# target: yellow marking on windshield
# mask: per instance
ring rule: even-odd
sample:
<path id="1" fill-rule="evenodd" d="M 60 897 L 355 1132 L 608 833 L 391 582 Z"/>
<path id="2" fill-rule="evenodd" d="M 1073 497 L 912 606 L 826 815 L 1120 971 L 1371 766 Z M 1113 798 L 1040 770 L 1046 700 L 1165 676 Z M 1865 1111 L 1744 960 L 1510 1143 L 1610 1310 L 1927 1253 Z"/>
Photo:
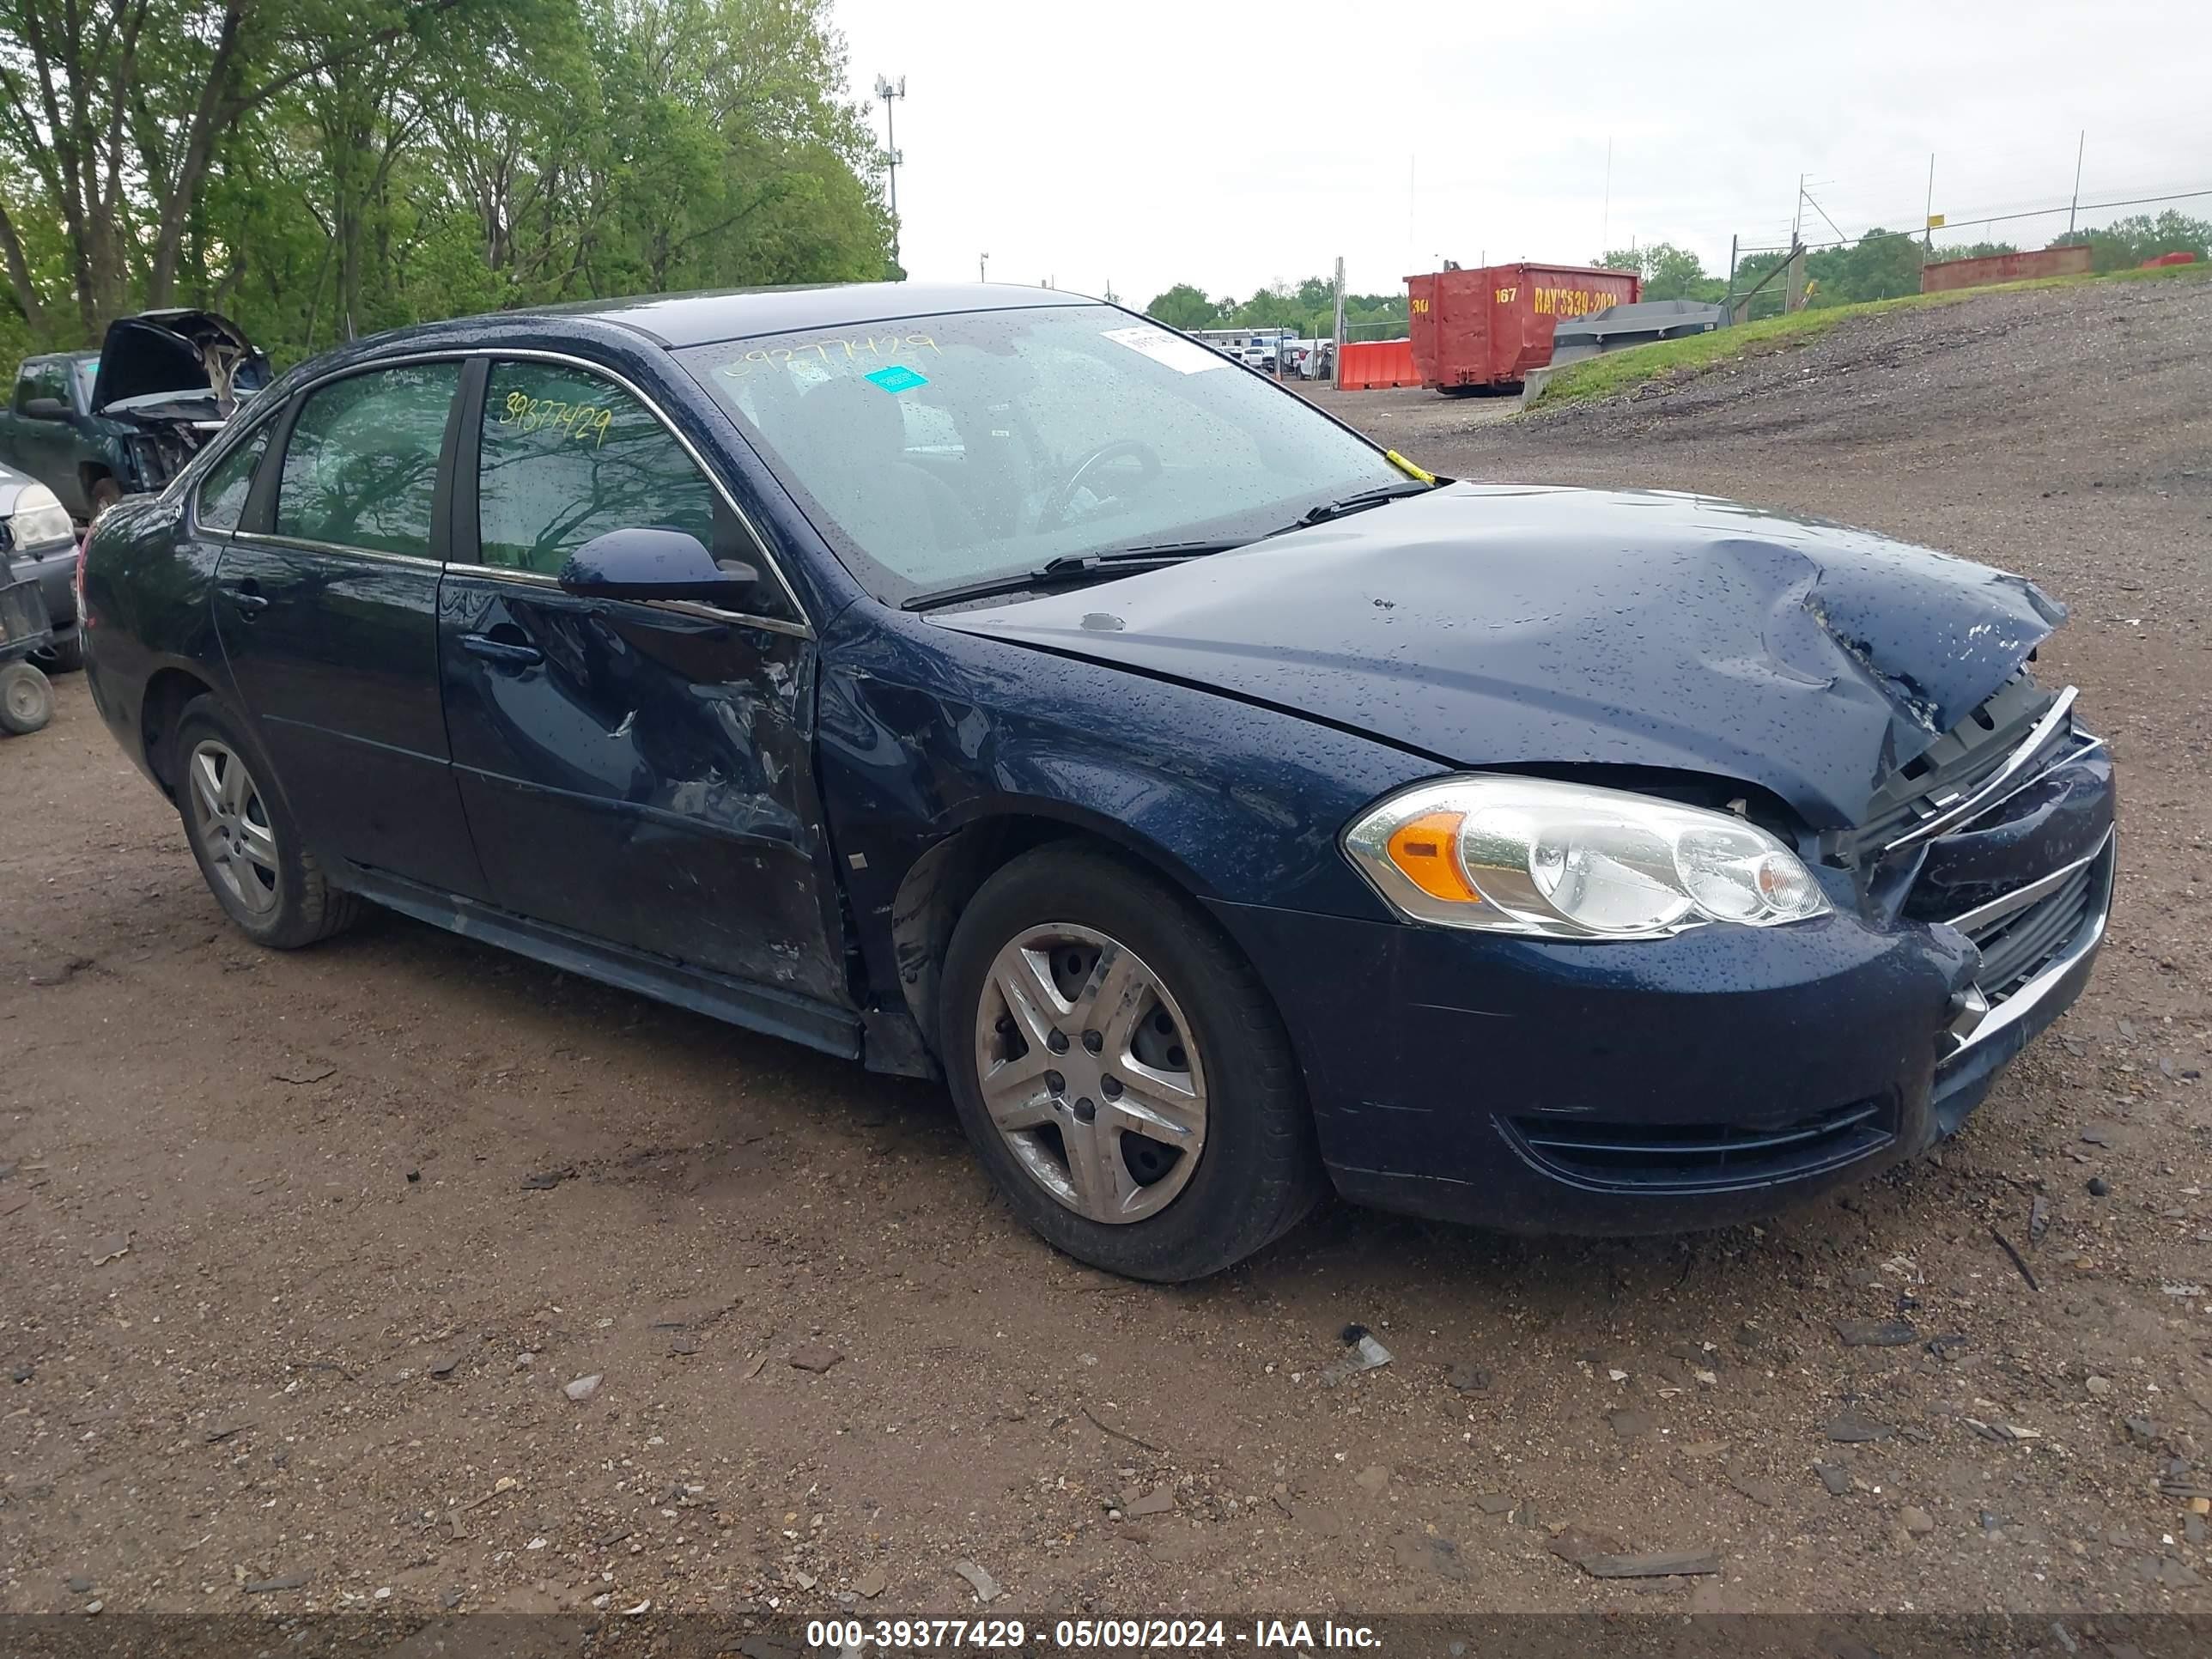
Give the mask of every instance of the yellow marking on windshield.
<path id="1" fill-rule="evenodd" d="M 1386 451 L 1386 459 L 1410 477 L 1425 484 L 1434 485 L 1437 481 L 1436 475 L 1424 470 L 1395 450 Z"/>
<path id="2" fill-rule="evenodd" d="M 941 348 L 928 333 L 915 333 L 849 337 L 824 337 L 792 345 L 750 349 L 743 356 L 722 365 L 717 372 L 725 378 L 738 380 L 747 379 L 762 368 L 786 366 L 795 361 L 805 362 L 810 353 L 820 362 L 873 361 L 905 348 L 920 347 L 941 356 Z"/>

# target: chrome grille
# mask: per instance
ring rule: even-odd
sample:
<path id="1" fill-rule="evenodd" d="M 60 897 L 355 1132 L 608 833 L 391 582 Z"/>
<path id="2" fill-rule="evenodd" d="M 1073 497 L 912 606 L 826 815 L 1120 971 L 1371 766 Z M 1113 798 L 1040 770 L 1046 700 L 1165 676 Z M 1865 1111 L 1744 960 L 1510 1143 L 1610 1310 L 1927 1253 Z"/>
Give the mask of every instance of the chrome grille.
<path id="1" fill-rule="evenodd" d="M 2009 914 L 1974 928 L 1961 928 L 1981 951 L 1983 960 L 1976 981 L 1992 1006 L 2010 996 L 2072 940 L 2087 915 L 2093 889 L 2094 869 L 2087 864 L 2074 871 L 2056 890 Z"/>
<path id="2" fill-rule="evenodd" d="M 1849 836 L 1851 851 L 1871 858 L 1916 837 L 1916 834 L 1967 799 L 2037 736 L 2057 701 L 2037 687 L 2024 668 L 1956 725 L 1890 775 L 1873 795 L 1866 817 Z"/>

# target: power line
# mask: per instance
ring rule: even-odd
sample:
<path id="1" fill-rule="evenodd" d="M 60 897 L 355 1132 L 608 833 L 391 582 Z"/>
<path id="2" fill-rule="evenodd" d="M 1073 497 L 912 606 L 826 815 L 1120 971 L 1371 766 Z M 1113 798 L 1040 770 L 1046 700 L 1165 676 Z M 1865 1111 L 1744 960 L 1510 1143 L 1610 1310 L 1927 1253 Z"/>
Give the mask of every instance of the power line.
<path id="1" fill-rule="evenodd" d="M 2212 187 L 2169 194 L 2096 203 L 2078 204 L 2074 211 L 2093 213 L 2119 208 L 2152 205 L 2212 197 Z M 2063 204 L 2039 208 L 1966 220 L 1946 218 L 1945 230 L 1990 225 L 2034 217 L 2051 217 L 2070 209 Z M 1863 237 L 1842 237 L 1837 240 L 1802 244 L 1809 252 L 1850 246 Z M 1742 252 L 1747 253 L 1784 251 L 1782 244 L 1769 247 L 1745 247 Z"/>

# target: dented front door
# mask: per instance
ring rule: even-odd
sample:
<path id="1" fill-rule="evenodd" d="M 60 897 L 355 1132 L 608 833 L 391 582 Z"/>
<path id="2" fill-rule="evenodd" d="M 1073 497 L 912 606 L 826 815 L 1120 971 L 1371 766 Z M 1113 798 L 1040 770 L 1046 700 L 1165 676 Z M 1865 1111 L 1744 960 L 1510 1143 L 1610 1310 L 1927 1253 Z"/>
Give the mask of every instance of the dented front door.
<path id="1" fill-rule="evenodd" d="M 719 551 L 758 559 L 727 502 L 651 410 L 592 371 L 550 362 L 519 360 L 480 368 L 469 390 L 470 430 L 456 469 L 480 487 L 454 490 L 455 557 L 445 572 L 440 601 L 441 681 L 454 771 L 494 902 L 524 915 L 593 938 L 823 1000 L 848 1001 L 811 754 L 816 647 L 781 591 L 763 581 L 759 617 L 741 617 L 696 606 L 579 599 L 561 590 L 553 575 L 576 545 L 611 529 L 658 525 L 690 530 Z"/>

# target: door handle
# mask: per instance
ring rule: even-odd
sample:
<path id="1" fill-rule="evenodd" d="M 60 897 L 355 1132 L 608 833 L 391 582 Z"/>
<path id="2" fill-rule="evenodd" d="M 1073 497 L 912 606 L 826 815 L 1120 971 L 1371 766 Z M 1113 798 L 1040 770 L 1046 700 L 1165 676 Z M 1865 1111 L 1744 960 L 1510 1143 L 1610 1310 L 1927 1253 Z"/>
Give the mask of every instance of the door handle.
<path id="1" fill-rule="evenodd" d="M 239 588 L 228 592 L 227 597 L 234 608 L 242 613 L 243 618 L 249 621 L 270 607 L 270 601 L 258 591 L 258 586 L 250 579 Z"/>
<path id="2" fill-rule="evenodd" d="M 499 665 L 518 668 L 537 665 L 543 661 L 543 653 L 536 646 L 501 639 L 481 634 L 461 635 L 459 641 L 463 648 L 471 654 Z"/>

